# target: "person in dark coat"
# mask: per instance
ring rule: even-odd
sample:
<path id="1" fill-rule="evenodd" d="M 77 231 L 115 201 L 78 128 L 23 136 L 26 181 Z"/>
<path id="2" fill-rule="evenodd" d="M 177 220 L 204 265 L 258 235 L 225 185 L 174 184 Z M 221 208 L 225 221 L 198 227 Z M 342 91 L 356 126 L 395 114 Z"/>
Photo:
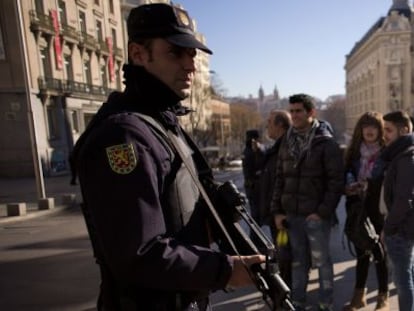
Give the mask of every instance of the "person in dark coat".
<path id="1" fill-rule="evenodd" d="M 207 187 L 213 187 L 214 183 L 210 169 L 196 146 L 179 125 L 176 115 L 183 111 L 180 101 L 189 96 L 195 68 L 195 57 L 198 49 L 211 54 L 210 50 L 201 42 L 196 39 L 191 20 L 186 11 L 176 6 L 158 3 L 139 6 L 131 10 L 127 23 L 129 40 L 128 47 L 129 64 L 124 66 L 125 91 L 121 93 L 112 93 L 76 144 L 73 155 L 84 202 L 83 208 L 95 255 L 101 270 L 102 279 L 98 310 L 113 311 L 153 311 L 210 310 L 208 299 L 209 293 L 216 290 L 253 284 L 247 268 L 253 263 L 264 262 L 264 256 L 231 256 L 210 248 L 214 234 L 211 229 L 211 216 L 196 184 L 196 177 Z"/>
<path id="2" fill-rule="evenodd" d="M 382 113 L 371 111 L 363 114 L 358 120 L 355 127 L 350 144 L 346 151 L 345 158 L 345 169 L 347 180 L 345 187 L 346 201 L 347 210 L 353 208 L 365 210 L 367 216 L 373 225 L 376 233 L 380 235 L 384 225 L 384 217 L 380 212 L 379 204 L 381 188 L 383 177 L 383 172 L 379 171 L 374 172 L 376 163 L 378 162 L 381 151 L 384 147 L 383 126 Z M 372 255 L 371 250 L 362 249 L 355 246 L 357 261 L 355 272 L 355 283 L 353 295 L 350 302 L 344 306 L 343 311 L 352 311 L 360 309 L 366 306 L 366 283 Z M 388 267 L 385 252 L 376 252 L 375 265 L 378 284 L 378 292 L 376 310 L 389 310 L 388 295 Z M 377 247 L 383 248 L 382 244 Z"/>
<path id="3" fill-rule="evenodd" d="M 292 126 L 286 134 L 280 147 L 276 175 L 276 183 L 271 207 L 276 227 L 281 230 L 285 220 L 289 224 L 288 233 L 292 251 L 292 297 L 298 311 L 306 308 L 306 293 L 309 277 L 309 270 L 312 265 L 319 269 L 319 310 L 333 310 L 333 266 L 330 254 L 330 230 L 335 211 L 343 191 L 344 183 L 343 157 L 338 144 L 334 140 L 329 126 L 324 122 L 315 118 L 316 109 L 314 99 L 307 94 L 297 94 L 289 97 L 289 109 L 292 119 Z"/>
<path id="4" fill-rule="evenodd" d="M 414 208 L 413 204 L 414 196 L 414 134 L 412 133 L 413 127 L 409 116 L 406 112 L 400 111 L 393 111 L 383 116 L 384 124 L 384 134 L 386 147 L 381 154 L 381 158 L 386 164 L 386 170 L 383 185 L 383 195 L 385 206 L 386 217 L 382 237 L 385 242 L 392 269 L 393 278 L 397 291 L 400 310 L 414 311 Z"/>
<path id="5" fill-rule="evenodd" d="M 269 113 L 267 121 L 267 136 L 274 140 L 274 144 L 269 148 L 265 150 L 264 158 L 260 176 L 257 186 L 259 190 L 259 200 L 258 204 L 259 216 L 259 222 L 268 225 L 271 230 L 272 238 L 278 248 L 278 262 L 281 276 L 290 288 L 291 285 L 291 261 L 290 246 L 288 241 L 279 241 L 279 244 L 277 240 L 278 231 L 275 226 L 271 212 L 270 205 L 272 198 L 273 191 L 276 181 L 276 170 L 279 150 L 281 143 L 283 137 L 291 125 L 291 121 L 290 114 L 286 111 L 275 109 Z"/>
<path id="6" fill-rule="evenodd" d="M 250 210 L 251 215 L 256 222 L 260 225 L 262 225 L 261 221 L 259 218 L 259 209 L 258 205 L 259 195 L 258 182 L 261 172 L 263 165 L 264 153 L 265 151 L 264 146 L 261 142 L 260 138 L 259 131 L 255 129 L 251 129 L 246 131 L 245 147 L 243 151 L 242 165 L 244 181 L 244 187 L 246 195 L 248 199 Z"/>

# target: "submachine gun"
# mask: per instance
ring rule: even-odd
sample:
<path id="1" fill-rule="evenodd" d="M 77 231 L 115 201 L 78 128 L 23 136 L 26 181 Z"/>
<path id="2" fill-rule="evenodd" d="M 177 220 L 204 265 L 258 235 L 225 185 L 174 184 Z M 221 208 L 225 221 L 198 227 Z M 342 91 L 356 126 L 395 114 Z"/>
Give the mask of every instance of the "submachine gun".
<path id="1" fill-rule="evenodd" d="M 252 265 L 250 268 L 245 265 L 247 270 L 250 274 L 257 288 L 263 294 L 263 299 L 272 311 L 283 309 L 294 311 L 295 309 L 290 299 L 290 289 L 280 276 L 277 260 L 277 251 L 274 245 L 265 235 L 257 224 L 246 210 L 244 196 L 240 194 L 235 185 L 230 180 L 220 185 L 215 184 L 210 178 L 210 174 L 204 174 L 196 175 L 189 162 L 176 136 L 168 130 L 166 134 L 183 162 L 196 185 L 210 212 L 213 219 L 211 224 L 219 226 L 213 229 L 214 239 L 218 244 L 221 250 L 229 254 L 238 256 L 247 255 L 262 254 L 266 256 L 266 261 L 262 264 Z M 240 219 L 244 221 L 250 229 L 255 234 L 262 245 L 255 245 L 243 229 L 239 223 Z M 190 146 L 194 145 L 190 139 L 187 140 Z M 200 171 L 209 172 L 202 169 Z M 195 148 L 192 150 L 199 150 Z"/>
<path id="2" fill-rule="evenodd" d="M 213 200 L 216 204 L 215 208 L 225 227 L 229 236 L 225 233 L 218 239 L 219 248 L 232 255 L 247 255 L 262 254 L 266 256 L 266 263 L 252 265 L 249 270 L 252 278 L 257 288 L 263 294 L 263 299 L 272 311 L 283 309 L 284 310 L 295 310 L 290 297 L 290 289 L 281 277 L 279 271 L 277 256 L 277 249 L 246 210 L 245 201 L 233 182 L 228 181 L 217 187 L 215 199 Z M 255 244 L 240 224 L 244 222 L 257 238 Z"/>

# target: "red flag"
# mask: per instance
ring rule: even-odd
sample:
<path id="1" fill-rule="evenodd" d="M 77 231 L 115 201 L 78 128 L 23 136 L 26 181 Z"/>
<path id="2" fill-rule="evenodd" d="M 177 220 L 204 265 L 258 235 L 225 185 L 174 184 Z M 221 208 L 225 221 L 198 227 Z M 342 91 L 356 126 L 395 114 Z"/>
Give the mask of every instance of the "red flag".
<path id="1" fill-rule="evenodd" d="M 52 18 L 54 29 L 55 30 L 54 43 L 56 62 L 56 68 L 58 69 L 62 69 L 63 65 L 62 55 L 62 51 L 60 39 L 60 33 L 58 17 L 57 12 L 56 10 L 50 10 L 50 14 Z"/>
<path id="2" fill-rule="evenodd" d="M 115 71 L 113 57 L 113 44 L 112 39 L 111 37 L 107 37 L 106 40 L 109 51 L 108 67 L 109 69 L 110 81 L 113 82 L 115 78 Z"/>

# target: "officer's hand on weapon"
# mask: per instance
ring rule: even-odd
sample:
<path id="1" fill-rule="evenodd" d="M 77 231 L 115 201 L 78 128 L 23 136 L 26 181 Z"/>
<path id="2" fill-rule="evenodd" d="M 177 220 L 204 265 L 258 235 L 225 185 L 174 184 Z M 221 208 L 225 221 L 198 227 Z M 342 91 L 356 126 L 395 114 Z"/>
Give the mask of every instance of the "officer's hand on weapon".
<path id="1" fill-rule="evenodd" d="M 306 219 L 306 221 L 320 221 L 321 219 L 321 218 L 318 214 L 314 213 L 313 213 L 309 215 L 308 215 Z"/>
<path id="2" fill-rule="evenodd" d="M 261 255 L 254 255 L 250 256 L 232 256 L 233 262 L 233 270 L 232 275 L 226 287 L 232 288 L 236 288 L 245 286 L 250 285 L 254 283 L 249 272 L 246 268 L 246 264 L 248 268 L 249 267 L 254 264 L 258 263 L 262 263 L 266 260 L 265 256 Z"/>

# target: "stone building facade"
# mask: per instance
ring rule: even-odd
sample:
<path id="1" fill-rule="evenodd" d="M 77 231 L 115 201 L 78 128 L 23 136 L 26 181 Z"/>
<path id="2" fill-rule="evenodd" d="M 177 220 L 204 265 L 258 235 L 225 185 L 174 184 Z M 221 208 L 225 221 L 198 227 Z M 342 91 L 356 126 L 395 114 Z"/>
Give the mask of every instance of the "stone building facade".
<path id="1" fill-rule="evenodd" d="M 219 152 L 221 156 L 225 156 L 232 153 L 231 127 L 230 104 L 227 102 L 219 98 L 212 98 L 210 102 L 211 106 L 211 136 L 210 145 L 217 146 L 219 147 Z"/>
<path id="2" fill-rule="evenodd" d="M 406 111 L 412 116 L 414 112 L 413 100 L 414 92 L 414 64 L 413 60 L 414 54 L 413 46 L 414 34 L 413 8 L 408 0 L 394 0 L 386 16 L 380 18 L 355 45 L 346 58 L 346 126 L 348 135 L 352 133 L 357 120 L 364 112 L 373 110 L 385 113 L 397 109 Z"/>
<path id="3" fill-rule="evenodd" d="M 119 0 L 2 0 L 0 4 L 0 33 L 2 37 L 0 51 L 0 117 L 2 121 L 0 125 L 0 176 L 12 177 L 33 175 L 33 153 L 37 151 L 44 175 L 67 174 L 69 167 L 67 159 L 75 141 L 111 91 L 122 88 L 121 68 L 124 61 L 124 47 L 122 31 L 122 22 Z"/>
<path id="4" fill-rule="evenodd" d="M 127 43 L 126 20 L 132 8 L 145 3 L 154 2 L 170 2 L 166 0 L 151 1 L 135 0 L 1 0 L 0 6 L 0 88 L 0 177 L 10 177 L 33 176 L 37 171 L 36 166 L 40 167 L 42 175 L 49 176 L 67 174 L 70 170 L 68 158 L 74 144 L 89 122 L 110 93 L 115 90 L 122 90 L 122 64 L 127 61 Z M 191 98 L 186 100 L 184 104 L 193 108 L 196 113 L 182 119 L 183 126 L 188 130 L 198 129 L 209 130 L 207 121 L 211 116 L 209 87 L 210 83 L 209 58 L 207 54 L 199 52 L 196 59 L 197 72 Z M 199 39 L 205 41 L 204 37 L 198 33 Z"/>

